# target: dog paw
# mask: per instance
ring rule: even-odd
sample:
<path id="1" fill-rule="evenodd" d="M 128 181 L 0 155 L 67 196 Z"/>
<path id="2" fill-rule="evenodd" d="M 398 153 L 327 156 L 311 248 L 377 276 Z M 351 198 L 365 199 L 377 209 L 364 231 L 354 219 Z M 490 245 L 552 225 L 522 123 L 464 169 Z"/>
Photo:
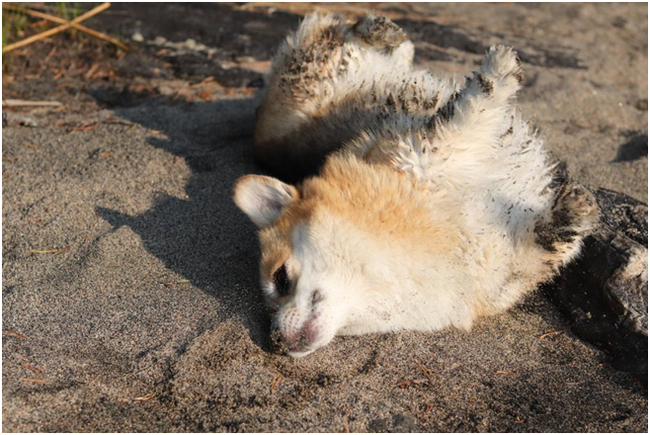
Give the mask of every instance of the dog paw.
<path id="1" fill-rule="evenodd" d="M 503 80 L 512 79 L 519 83 L 523 82 L 523 71 L 521 67 L 519 58 L 513 48 L 502 45 L 497 45 L 490 48 L 482 64 L 480 73 L 494 80 Z"/>
<path id="2" fill-rule="evenodd" d="M 354 34 L 365 43 L 371 46 L 382 49 L 393 49 L 397 47 L 407 40 L 406 35 L 400 27 L 384 16 L 368 13 L 354 25 Z"/>

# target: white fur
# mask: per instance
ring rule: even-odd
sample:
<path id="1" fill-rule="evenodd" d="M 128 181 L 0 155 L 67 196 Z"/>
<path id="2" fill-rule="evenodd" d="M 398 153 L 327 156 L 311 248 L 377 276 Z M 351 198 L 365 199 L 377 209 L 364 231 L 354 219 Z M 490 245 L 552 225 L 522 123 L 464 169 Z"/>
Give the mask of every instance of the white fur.
<path id="1" fill-rule="evenodd" d="M 263 228 L 272 224 L 278 217 L 282 215 L 283 209 L 287 203 L 297 196 L 296 189 L 270 177 L 260 176 L 256 178 L 242 180 L 236 187 L 238 194 L 234 199 L 238 207 L 247 214 L 253 223 L 259 228 Z M 264 182 L 255 182 L 260 180 Z"/>
<path id="2" fill-rule="evenodd" d="M 336 334 L 359 334 L 400 330 L 437 330 L 450 326 L 469 329 L 478 315 L 497 313 L 513 305 L 524 294 L 550 278 L 579 252 L 581 238 L 594 222 L 597 207 L 586 190 L 566 182 L 554 186 L 554 167 L 542 146 L 542 142 L 511 104 L 522 76 L 515 53 L 507 47 L 492 47 L 474 77 L 462 89 L 457 82 L 427 72 L 411 70 L 412 44 L 406 41 L 392 51 L 369 49 L 349 31 L 345 45 L 336 49 L 337 57 L 308 67 L 329 72 L 308 90 L 298 83 L 287 111 L 274 116 L 287 120 L 276 133 L 280 137 L 311 128 L 312 114 L 339 111 L 343 105 L 355 104 L 372 122 L 329 161 L 323 174 L 302 186 L 301 197 L 286 196 L 291 186 L 259 177 L 245 184 L 250 189 L 235 192 L 235 201 L 253 191 L 269 198 L 255 201 L 253 207 L 239 206 L 256 222 L 262 222 L 262 249 L 269 243 L 287 243 L 289 254 L 283 261 L 294 286 L 291 295 L 282 298 L 275 294 L 273 277 L 262 276 L 262 285 L 278 310 L 275 321 L 293 356 L 303 356 L 329 343 Z M 277 81 L 288 61 L 318 27 L 334 25 L 331 16 L 308 15 L 296 34 L 288 38 L 275 60 L 267 97 L 279 91 Z M 308 218 L 295 218 L 289 236 L 275 235 L 274 219 L 259 219 L 275 213 L 263 209 L 277 197 L 290 198 L 297 207 L 302 202 L 311 210 Z M 390 208 L 398 215 L 401 208 L 414 211 L 397 223 L 381 212 Z M 348 184 L 371 180 L 366 190 L 356 192 Z M 339 62 L 345 56 L 352 60 L 343 71 Z M 282 217 L 290 224 L 294 218 L 290 211 Z M 330 200 L 328 194 L 338 189 L 344 190 Z M 420 228 L 421 237 L 409 230 Z M 308 195 L 322 195 L 320 202 Z M 343 176 L 331 174 L 348 169 Z"/>

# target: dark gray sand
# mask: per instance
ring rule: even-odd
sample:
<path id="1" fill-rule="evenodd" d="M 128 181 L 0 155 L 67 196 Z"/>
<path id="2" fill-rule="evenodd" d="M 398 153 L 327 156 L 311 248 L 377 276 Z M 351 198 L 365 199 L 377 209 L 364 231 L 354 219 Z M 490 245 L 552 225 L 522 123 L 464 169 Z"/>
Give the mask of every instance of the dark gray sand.
<path id="1" fill-rule="evenodd" d="M 115 5 L 110 14 L 88 22 L 94 27 L 126 38 L 140 32 L 145 42 L 130 42 L 136 50 L 95 70 L 112 70 L 106 77 L 70 70 L 54 81 L 54 71 L 29 79 L 21 58 L 43 59 L 57 42 L 45 42 L 9 59 L 15 66 L 4 75 L 3 98 L 57 99 L 65 104 L 64 109 L 3 112 L 3 431 L 12 431 L 632 431 L 648 431 L 647 387 L 630 375 L 613 369 L 604 353 L 572 335 L 556 308 L 539 291 L 505 314 L 481 320 L 470 333 L 454 331 L 337 338 L 331 345 L 299 361 L 268 353 L 268 321 L 257 284 L 258 251 L 254 228 L 229 200 L 235 178 L 258 170 L 252 162 L 252 133 L 256 103 L 251 96 L 274 46 L 299 22 L 298 14 L 264 9 L 243 11 L 227 5 Z M 521 55 L 527 79 L 519 97 L 522 112 L 531 119 L 556 155 L 567 161 L 572 175 L 586 184 L 619 190 L 647 203 L 647 4 L 449 5 L 384 5 L 417 43 L 417 64 L 468 75 L 491 42 L 515 45 Z M 58 65 L 78 47 L 63 42 L 50 62 Z M 158 35 L 176 44 L 152 43 Z M 423 20 L 426 12 L 438 18 L 436 23 Z M 209 76 L 216 80 L 192 87 Z M 29 250 L 62 250 L 52 254 Z"/>

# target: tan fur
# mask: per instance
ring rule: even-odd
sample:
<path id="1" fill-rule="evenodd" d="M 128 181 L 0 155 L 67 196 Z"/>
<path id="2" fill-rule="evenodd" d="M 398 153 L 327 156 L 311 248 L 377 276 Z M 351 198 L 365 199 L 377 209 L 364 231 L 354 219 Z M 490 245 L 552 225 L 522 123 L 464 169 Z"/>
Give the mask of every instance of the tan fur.
<path id="1" fill-rule="evenodd" d="M 379 237 L 392 239 L 394 243 L 409 246 L 418 251 L 445 252 L 458 241 L 453 225 L 449 221 L 449 210 L 437 214 L 431 206 L 425 186 L 419 184 L 406 174 L 396 172 L 388 166 L 368 164 L 353 155 L 333 155 L 327 162 L 320 177 L 307 179 L 301 188 L 305 206 L 316 212 L 323 208 L 361 227 L 370 234 Z M 428 240 L 436 240 L 436 244 L 431 244 Z"/>
<path id="2" fill-rule="evenodd" d="M 328 160 L 320 177 L 307 179 L 299 188 L 300 200 L 288 205 L 284 213 L 273 226 L 264 229 L 259 233 L 262 247 L 261 274 L 268 277 L 287 259 L 291 250 L 290 234 L 292 229 L 309 219 L 313 214 L 324 213 L 336 214 L 342 219 L 354 222 L 372 237 L 389 238 L 394 243 L 422 253 L 444 253 L 458 245 L 458 236 L 447 212 L 443 215 L 434 213 L 428 200 L 425 186 L 420 185 L 407 175 L 398 173 L 388 166 L 373 166 L 352 155 L 342 154 L 333 156 Z M 349 206 L 351 200 L 356 204 L 353 208 Z"/>
<path id="3" fill-rule="evenodd" d="M 288 207 L 276 224 L 260 231 L 260 245 L 262 249 L 262 255 L 260 265 L 260 274 L 270 280 L 275 270 L 285 262 L 290 255 L 292 250 L 291 241 L 291 233 L 295 226 L 307 220 L 312 212 L 302 203 L 296 202 Z"/>
<path id="4" fill-rule="evenodd" d="M 384 17 L 368 16 L 353 25 L 338 17 L 311 15 L 281 48 L 275 60 L 267 94 L 256 125 L 256 155 L 275 169 L 286 168 L 299 174 L 323 166 L 318 176 L 306 179 L 295 188 L 270 177 L 244 176 L 234 189 L 235 203 L 260 227 L 262 286 L 270 306 L 278 310 L 273 319 L 292 356 L 303 356 L 328 343 L 337 334 L 359 334 L 403 329 L 434 330 L 452 326 L 468 330 L 478 316 L 493 314 L 511 307 L 520 297 L 554 276 L 559 268 L 578 254 L 582 240 L 597 218 L 597 206 L 589 191 L 568 181 L 565 174 L 549 161 L 541 142 L 510 104 L 522 80 L 522 71 L 512 48 L 492 47 L 481 66 L 461 89 L 454 81 L 411 70 L 412 46 L 397 27 Z"/>

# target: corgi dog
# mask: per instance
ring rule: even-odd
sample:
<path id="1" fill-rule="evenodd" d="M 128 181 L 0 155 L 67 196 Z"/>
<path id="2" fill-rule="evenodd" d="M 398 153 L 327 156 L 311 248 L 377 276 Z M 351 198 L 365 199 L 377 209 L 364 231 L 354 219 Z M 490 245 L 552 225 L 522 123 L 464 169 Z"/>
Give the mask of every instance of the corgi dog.
<path id="1" fill-rule="evenodd" d="M 233 200 L 258 228 L 261 247 L 261 286 L 273 315 L 274 335 L 291 357 L 302 357 L 329 343 L 338 334 L 354 335 L 405 330 L 432 331 L 452 327 L 468 330 L 477 317 L 505 311 L 527 293 L 551 278 L 580 252 L 581 241 L 598 220 L 598 205 L 589 191 L 568 179 L 562 167 L 549 158 L 540 139 L 512 105 L 523 76 L 515 51 L 504 46 L 491 47 L 479 69 L 462 83 L 431 72 L 412 69 L 413 47 L 400 28 L 385 17 L 369 14 L 353 24 L 336 15 L 309 14 L 295 33 L 289 36 L 274 59 L 263 103 L 258 113 L 254 140 L 256 159 L 284 180 L 258 175 L 243 176 L 234 184 Z M 284 183 L 314 174 L 295 185 Z"/>

